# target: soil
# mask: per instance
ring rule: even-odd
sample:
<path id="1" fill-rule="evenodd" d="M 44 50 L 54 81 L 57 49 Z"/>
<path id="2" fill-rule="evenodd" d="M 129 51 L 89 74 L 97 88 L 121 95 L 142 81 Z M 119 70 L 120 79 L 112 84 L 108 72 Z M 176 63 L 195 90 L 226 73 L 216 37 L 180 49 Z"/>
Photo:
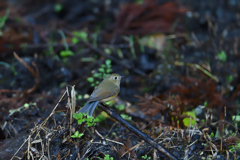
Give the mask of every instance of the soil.
<path id="1" fill-rule="evenodd" d="M 166 155 L 155 148 L 138 134 L 133 132 L 116 119 L 109 113 L 102 112 L 99 106 L 95 111 L 93 116 L 101 120 L 90 128 L 87 122 L 80 123 L 71 116 L 86 103 L 94 88 L 103 78 L 111 73 L 117 73 L 123 76 L 120 93 L 109 105 L 113 114 L 120 114 L 129 124 L 138 129 L 171 154 L 179 159 L 240 159 L 239 115 L 240 81 L 240 48 L 239 44 L 240 32 L 240 2 L 236 0 L 201 1 L 181 0 L 147 0 L 143 1 L 123 0 L 116 1 L 74 0 L 57 0 L 53 1 L 39 0 L 34 1 L 28 0 L 15 1 L 3 0 L 0 5 L 0 160 L 21 159 L 64 159 L 68 160 L 79 159 L 170 159 Z M 79 138 L 71 137 L 76 131 L 85 134 Z"/>

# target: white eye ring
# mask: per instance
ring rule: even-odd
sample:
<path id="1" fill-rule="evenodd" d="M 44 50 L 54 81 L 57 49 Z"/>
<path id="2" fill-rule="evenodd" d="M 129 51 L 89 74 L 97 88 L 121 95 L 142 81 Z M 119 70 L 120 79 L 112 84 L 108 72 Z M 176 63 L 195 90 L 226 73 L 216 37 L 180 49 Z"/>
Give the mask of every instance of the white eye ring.
<path id="1" fill-rule="evenodd" d="M 116 80 L 117 80 L 117 79 L 116 75 L 115 77 L 112 78 Z"/>

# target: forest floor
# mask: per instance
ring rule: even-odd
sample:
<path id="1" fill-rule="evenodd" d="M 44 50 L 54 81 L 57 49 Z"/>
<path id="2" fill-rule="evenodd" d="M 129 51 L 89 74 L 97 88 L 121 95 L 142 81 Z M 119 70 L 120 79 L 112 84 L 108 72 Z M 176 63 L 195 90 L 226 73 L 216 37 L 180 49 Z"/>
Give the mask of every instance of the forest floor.
<path id="1" fill-rule="evenodd" d="M 240 2 L 236 0 L 201 1 L 183 0 L 134 0 L 105 1 L 85 0 L 56 0 L 51 2 L 44 0 L 24 0 L 18 1 L 2 0 L 0 6 L 0 160 L 17 159 L 64 159 L 68 160 L 79 159 L 169 159 L 167 154 L 178 159 L 240 159 L 240 61 Z M 117 97 L 106 105 L 111 107 L 110 111 L 101 112 L 103 108 L 99 106 L 95 111 L 93 117 L 83 117 L 74 113 L 86 103 L 94 88 L 110 73 L 117 73 L 125 77 L 121 81 L 121 90 Z M 160 151 L 157 145 L 163 147 L 166 151 Z M 116 119 L 119 113 L 124 120 Z M 137 132 L 132 131 L 131 127 L 136 128 Z M 126 127 L 123 122 L 129 123 Z M 149 136 L 151 141 L 147 141 Z"/>

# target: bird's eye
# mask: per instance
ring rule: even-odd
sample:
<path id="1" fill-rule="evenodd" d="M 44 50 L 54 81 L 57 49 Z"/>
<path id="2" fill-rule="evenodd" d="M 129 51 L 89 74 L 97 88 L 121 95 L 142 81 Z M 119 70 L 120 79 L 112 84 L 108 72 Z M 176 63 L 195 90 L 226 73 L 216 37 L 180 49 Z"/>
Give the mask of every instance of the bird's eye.
<path id="1" fill-rule="evenodd" d="M 117 80 L 117 77 L 114 77 L 115 80 Z"/>

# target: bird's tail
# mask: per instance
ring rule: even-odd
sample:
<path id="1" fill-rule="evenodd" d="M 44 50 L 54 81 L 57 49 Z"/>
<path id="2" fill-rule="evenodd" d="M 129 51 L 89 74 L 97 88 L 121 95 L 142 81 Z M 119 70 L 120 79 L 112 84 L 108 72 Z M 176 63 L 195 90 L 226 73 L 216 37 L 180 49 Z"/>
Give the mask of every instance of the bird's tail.
<path id="1" fill-rule="evenodd" d="M 78 113 L 81 112 L 82 113 L 86 113 L 87 115 L 87 112 L 89 116 L 93 116 L 92 115 L 95 109 L 99 102 L 100 101 L 96 101 L 92 102 L 89 102 L 83 107 L 78 111 Z"/>

